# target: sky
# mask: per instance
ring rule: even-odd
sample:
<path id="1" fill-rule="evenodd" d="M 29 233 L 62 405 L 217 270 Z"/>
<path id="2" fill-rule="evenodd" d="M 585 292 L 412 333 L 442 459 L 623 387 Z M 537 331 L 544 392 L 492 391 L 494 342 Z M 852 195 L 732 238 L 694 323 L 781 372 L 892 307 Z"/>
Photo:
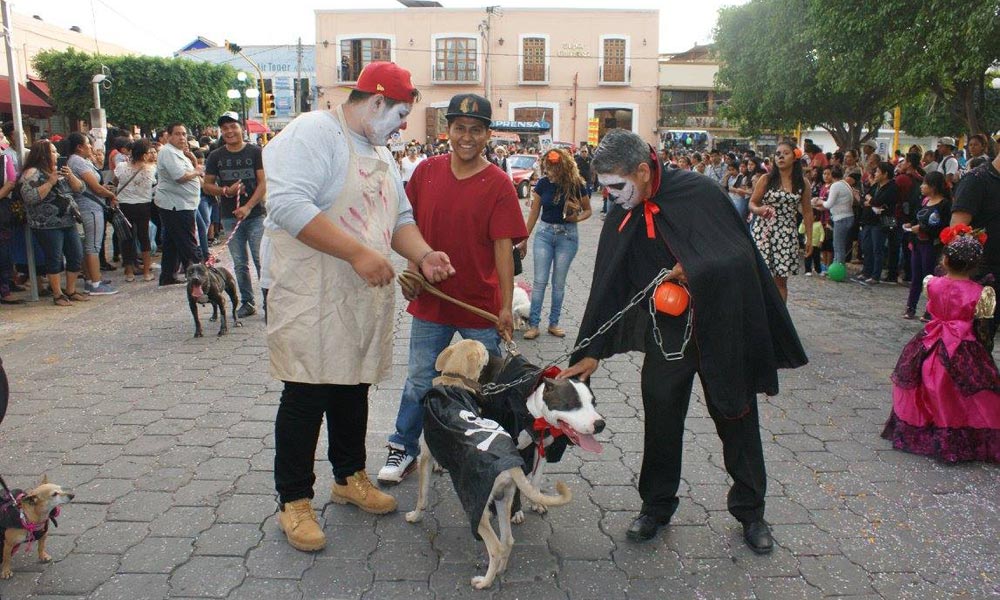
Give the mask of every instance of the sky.
<path id="1" fill-rule="evenodd" d="M 165 2 L 110 0 L 12 0 L 10 4 L 14 12 L 41 16 L 47 23 L 59 26 L 79 26 L 85 34 L 132 49 L 143 54 L 168 56 L 200 35 L 221 45 L 226 38 L 247 45 L 294 44 L 300 35 L 304 44 L 315 42 L 314 10 L 340 8 L 402 8 L 395 0 L 352 0 L 291 0 L 234 2 L 229 0 L 176 0 Z M 445 7 L 463 8 L 482 7 L 489 3 L 510 7 L 617 8 L 660 8 L 660 52 L 678 52 L 710 41 L 718 9 L 723 6 L 743 3 L 747 0 L 485 0 L 440 0 Z M 252 6 L 260 10 L 245 10 Z"/>

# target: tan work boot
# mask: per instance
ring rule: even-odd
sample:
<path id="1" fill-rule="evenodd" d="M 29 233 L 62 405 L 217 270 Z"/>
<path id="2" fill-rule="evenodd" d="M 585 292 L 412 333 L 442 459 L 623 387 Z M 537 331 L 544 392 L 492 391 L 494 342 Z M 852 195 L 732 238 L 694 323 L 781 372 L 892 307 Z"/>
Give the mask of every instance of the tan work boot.
<path id="1" fill-rule="evenodd" d="M 367 512 L 375 514 L 384 514 L 397 510 L 397 503 L 396 499 L 375 487 L 364 470 L 360 470 L 346 479 L 346 485 L 340 485 L 335 482 L 332 487 L 331 501 L 340 504 L 352 503 Z"/>
<path id="2" fill-rule="evenodd" d="M 315 513 L 311 505 L 311 499 L 305 498 L 284 504 L 278 514 L 278 526 L 286 534 L 289 544 L 296 549 L 309 552 L 324 549 L 326 540 L 325 535 L 320 527 Z"/>

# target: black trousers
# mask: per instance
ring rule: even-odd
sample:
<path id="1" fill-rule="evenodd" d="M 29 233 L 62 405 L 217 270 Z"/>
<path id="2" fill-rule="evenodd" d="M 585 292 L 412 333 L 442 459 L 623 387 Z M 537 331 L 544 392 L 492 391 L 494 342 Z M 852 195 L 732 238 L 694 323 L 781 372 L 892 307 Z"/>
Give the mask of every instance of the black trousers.
<path id="1" fill-rule="evenodd" d="M 285 381 L 275 423 L 275 449 L 274 472 L 276 489 L 282 504 L 304 498 L 313 498 L 315 451 L 324 414 L 327 420 L 328 454 L 335 477 L 345 478 L 365 468 L 366 458 L 365 442 L 368 416 L 368 384 L 346 385 L 297 383 Z"/>
<path id="2" fill-rule="evenodd" d="M 677 493 L 680 481 L 684 426 L 695 374 L 699 373 L 698 351 L 693 339 L 682 360 L 666 361 L 649 336 L 641 376 L 641 386 L 645 416 L 644 451 L 638 489 L 643 502 L 641 512 L 667 520 L 673 515 L 679 504 Z M 727 499 L 728 511 L 740 522 L 760 520 L 764 513 L 766 478 L 756 400 L 753 396 L 748 414 L 738 419 L 726 419 L 714 408 L 711 397 L 705 400 L 723 446 L 723 456 L 725 468 L 733 480 Z M 677 348 L 668 341 L 665 348 L 671 352 Z"/>
<path id="3" fill-rule="evenodd" d="M 194 210 L 169 210 L 161 208 L 158 211 L 163 231 L 162 242 L 163 243 L 161 264 L 160 283 L 174 279 L 179 262 L 182 269 L 193 263 L 199 263 L 203 260 L 196 233 L 195 214 Z"/>

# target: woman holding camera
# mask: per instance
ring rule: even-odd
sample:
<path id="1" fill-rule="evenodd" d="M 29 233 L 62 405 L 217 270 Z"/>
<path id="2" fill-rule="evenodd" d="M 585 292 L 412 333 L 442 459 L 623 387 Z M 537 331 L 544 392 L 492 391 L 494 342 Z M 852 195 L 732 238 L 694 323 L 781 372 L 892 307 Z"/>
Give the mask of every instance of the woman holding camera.
<path id="1" fill-rule="evenodd" d="M 541 220 L 534 241 L 534 274 L 528 330 L 524 334 L 524 339 L 530 340 L 538 337 L 545 290 L 551 275 L 552 289 L 548 333 L 556 337 L 563 337 L 567 334 L 559 325 L 567 275 L 570 266 L 579 246 L 577 223 L 585 220 L 591 216 L 589 196 L 586 192 L 586 183 L 580 175 L 576 161 L 565 149 L 555 148 L 544 154 L 543 168 L 546 174 L 535 184 L 527 226 L 529 238 L 540 216 Z M 526 256 L 527 244 L 527 239 L 516 246 L 522 257 Z"/>
<path id="2" fill-rule="evenodd" d="M 19 183 L 25 206 L 28 224 L 44 249 L 46 262 L 45 269 L 53 296 L 54 304 L 58 306 L 71 306 L 71 301 L 88 301 L 88 297 L 76 290 L 77 277 L 81 268 L 83 249 L 76 225 L 81 213 L 72 195 L 83 191 L 84 183 L 74 175 L 68 166 L 57 168 L 58 153 L 55 146 L 47 140 L 41 140 L 32 145 Z M 64 257 L 66 270 L 66 285 L 64 290 L 61 285 Z"/>

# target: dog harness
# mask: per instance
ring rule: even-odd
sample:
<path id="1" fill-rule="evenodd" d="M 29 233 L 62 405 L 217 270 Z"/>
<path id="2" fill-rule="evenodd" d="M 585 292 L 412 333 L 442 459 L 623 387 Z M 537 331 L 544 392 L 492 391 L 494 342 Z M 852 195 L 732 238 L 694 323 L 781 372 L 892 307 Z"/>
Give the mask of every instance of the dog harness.
<path id="1" fill-rule="evenodd" d="M 5 497 L 0 502 L 0 540 L 2 540 L 7 529 L 22 529 L 27 532 L 25 540 L 15 545 L 12 551 L 12 556 L 16 553 L 22 544 L 26 545 L 26 552 L 30 552 L 33 542 L 42 539 L 47 533 L 50 520 L 57 528 L 58 524 L 56 520 L 60 512 L 60 507 L 56 507 L 50 512 L 47 520 L 40 524 L 29 521 L 23 511 L 22 500 L 27 494 L 20 489 L 9 490 L 4 483 L 3 488 Z"/>

